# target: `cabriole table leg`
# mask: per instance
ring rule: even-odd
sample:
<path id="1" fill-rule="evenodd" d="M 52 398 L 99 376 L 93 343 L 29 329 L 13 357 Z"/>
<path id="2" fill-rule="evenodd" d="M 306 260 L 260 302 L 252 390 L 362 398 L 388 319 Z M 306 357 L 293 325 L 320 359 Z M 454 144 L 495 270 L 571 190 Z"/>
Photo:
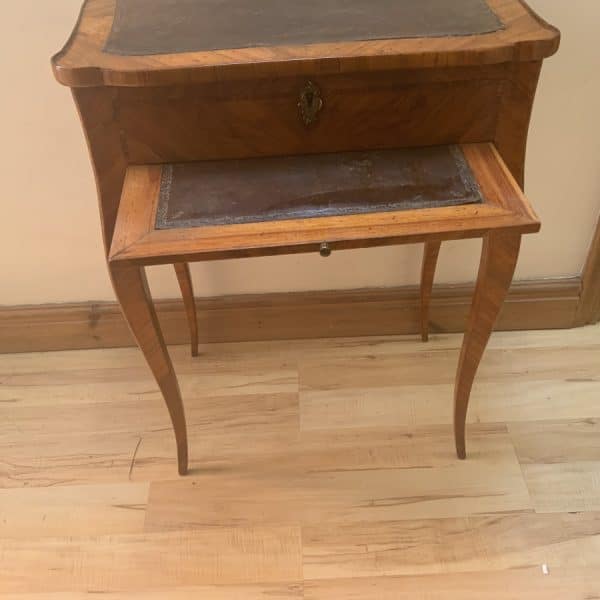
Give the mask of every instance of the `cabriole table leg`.
<path id="1" fill-rule="evenodd" d="M 199 353 L 199 340 L 197 314 L 190 270 L 188 263 L 176 263 L 174 266 L 183 299 L 190 331 L 191 353 L 193 357 L 197 357 Z"/>
<path id="2" fill-rule="evenodd" d="M 176 438 L 179 474 L 183 475 L 187 473 L 188 463 L 187 431 L 183 404 L 177 379 L 160 327 L 148 286 L 145 269 L 136 265 L 125 263 L 109 264 L 109 267 L 114 289 L 124 315 L 133 334 L 148 363 L 164 397 L 172 422 Z"/>
<path id="3" fill-rule="evenodd" d="M 429 312 L 432 290 L 438 257 L 441 245 L 441 241 L 430 241 L 424 243 L 424 248 L 422 266 L 420 291 L 421 303 L 420 313 L 421 319 L 421 335 L 424 342 L 428 341 L 430 321 L 429 316 Z"/>
<path id="4" fill-rule="evenodd" d="M 465 426 L 469 400 L 474 378 L 501 308 L 511 283 L 518 257 L 521 238 L 521 234 L 498 232 L 488 234 L 484 239 L 478 277 L 460 356 L 456 377 L 454 411 L 454 429 L 457 455 L 461 459 L 466 459 Z"/>

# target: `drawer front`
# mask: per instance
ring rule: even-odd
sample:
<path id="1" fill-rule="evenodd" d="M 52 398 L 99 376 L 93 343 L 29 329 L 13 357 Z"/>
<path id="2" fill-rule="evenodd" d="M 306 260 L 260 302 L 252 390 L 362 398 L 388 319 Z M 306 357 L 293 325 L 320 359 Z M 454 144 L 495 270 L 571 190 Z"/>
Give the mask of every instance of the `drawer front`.
<path id="1" fill-rule="evenodd" d="M 373 74 L 313 75 L 275 80 L 152 88 L 121 88 L 116 91 L 115 113 L 118 120 L 125 153 L 131 163 L 181 162 L 211 159 L 269 156 L 488 141 L 493 139 L 506 75 L 506 66 L 473 69 L 437 69 Z"/>

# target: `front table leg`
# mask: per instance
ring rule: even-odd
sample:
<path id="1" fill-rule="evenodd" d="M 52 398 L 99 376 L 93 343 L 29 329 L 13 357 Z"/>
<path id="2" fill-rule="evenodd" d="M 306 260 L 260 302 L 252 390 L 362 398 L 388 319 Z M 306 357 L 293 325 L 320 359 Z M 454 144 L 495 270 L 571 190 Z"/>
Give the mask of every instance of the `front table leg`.
<path id="1" fill-rule="evenodd" d="M 455 440 L 457 454 L 460 459 L 466 459 L 465 426 L 469 400 L 472 386 L 478 367 L 512 280 L 519 252 L 521 236 L 517 234 L 504 232 L 488 233 L 484 239 L 478 277 L 460 356 L 455 386 L 454 421 Z"/>
<path id="2" fill-rule="evenodd" d="M 184 410 L 177 378 L 163 338 L 148 286 L 145 269 L 136 265 L 124 264 L 110 264 L 110 271 L 114 289 L 126 320 L 155 377 L 167 405 L 176 436 L 179 474 L 186 475 L 188 466 L 188 456 L 186 424 Z"/>

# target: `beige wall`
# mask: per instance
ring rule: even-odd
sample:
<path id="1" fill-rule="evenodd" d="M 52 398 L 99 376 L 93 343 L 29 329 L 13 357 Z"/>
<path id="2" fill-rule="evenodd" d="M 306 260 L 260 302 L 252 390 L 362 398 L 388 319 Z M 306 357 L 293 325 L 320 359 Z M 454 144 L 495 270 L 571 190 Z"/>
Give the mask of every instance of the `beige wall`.
<path id="1" fill-rule="evenodd" d="M 63 45 L 77 16 L 80 0 L 23 0 L 3 4 L 3 18 L 0 28 L 0 70 L 4 87 L 0 99 L 2 191 L 0 229 L 0 305 L 114 299 L 103 261 L 94 186 L 86 150 L 69 91 L 53 82 L 48 57 Z M 562 51 L 545 65 L 533 120 L 527 168 L 528 194 L 543 220 L 543 233 L 526 238 L 517 274 L 517 278 L 559 277 L 580 273 L 600 207 L 600 53 L 598 49 L 598 24 L 600 20 L 599 0 L 531 0 L 532 6 L 563 31 Z M 231 261 L 193 266 L 198 296 L 257 292 L 403 285 L 417 282 L 421 249 L 417 246 L 338 252 L 326 261 L 314 255 Z M 456 282 L 474 279 L 479 251 L 479 242 L 446 243 L 440 259 L 439 281 Z M 151 284 L 156 297 L 177 296 L 176 280 L 168 267 L 151 268 Z"/>

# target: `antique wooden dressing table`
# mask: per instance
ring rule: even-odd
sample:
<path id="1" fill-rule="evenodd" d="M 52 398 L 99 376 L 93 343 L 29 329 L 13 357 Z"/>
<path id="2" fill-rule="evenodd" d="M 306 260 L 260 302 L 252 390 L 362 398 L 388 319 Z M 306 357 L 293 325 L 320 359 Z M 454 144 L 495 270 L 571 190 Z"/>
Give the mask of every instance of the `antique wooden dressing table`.
<path id="1" fill-rule="evenodd" d="M 425 341 L 428 334 L 428 310 L 438 253 L 443 239 L 484 238 L 478 280 L 458 366 L 455 396 L 455 434 L 458 457 L 465 458 L 465 420 L 473 379 L 513 275 L 522 234 L 536 232 L 541 226 L 521 190 L 528 125 L 542 60 L 557 51 L 560 35 L 519 0 L 253 0 L 87 0 L 69 42 L 52 61 L 57 80 L 71 88 L 85 129 L 97 181 L 106 257 L 117 298 L 163 394 L 176 432 L 179 473 L 187 473 L 187 434 L 181 395 L 148 290 L 144 266 L 165 263 L 175 264 L 191 328 L 193 353 L 197 355 L 198 331 L 188 262 L 192 261 L 316 251 L 325 256 L 338 249 L 423 242 L 421 331 Z"/>

